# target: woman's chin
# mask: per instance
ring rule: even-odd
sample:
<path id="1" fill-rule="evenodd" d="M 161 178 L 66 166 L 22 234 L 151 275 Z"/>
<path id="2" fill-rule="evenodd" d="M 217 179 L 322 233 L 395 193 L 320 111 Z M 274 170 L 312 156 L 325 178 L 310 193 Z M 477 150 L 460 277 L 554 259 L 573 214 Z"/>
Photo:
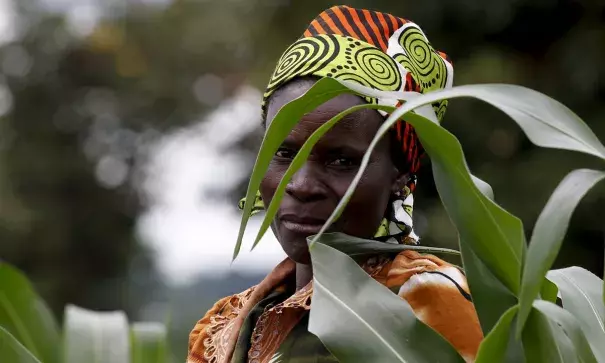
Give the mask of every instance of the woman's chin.
<path id="1" fill-rule="evenodd" d="M 295 262 L 301 264 L 311 264 L 311 259 L 306 239 L 306 237 L 297 236 L 295 238 L 280 240 L 280 243 L 283 249 L 287 256 Z"/>

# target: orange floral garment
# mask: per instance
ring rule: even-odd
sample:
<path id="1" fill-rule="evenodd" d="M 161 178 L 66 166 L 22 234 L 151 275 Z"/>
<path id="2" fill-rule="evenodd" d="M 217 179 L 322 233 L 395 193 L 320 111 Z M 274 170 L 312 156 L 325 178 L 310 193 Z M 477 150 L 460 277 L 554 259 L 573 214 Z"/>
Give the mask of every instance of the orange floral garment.
<path id="1" fill-rule="evenodd" d="M 362 267 L 365 271 L 380 283 L 391 289 L 398 289 L 398 295 L 408 302 L 419 319 L 437 331 L 448 340 L 467 362 L 473 362 L 483 336 L 474 306 L 471 301 L 466 279 L 459 269 L 432 255 L 421 254 L 407 250 L 398 254 L 395 258 L 377 257 L 369 259 Z M 244 320 L 254 305 L 271 292 L 285 289 L 284 281 L 294 273 L 295 263 L 287 258 L 279 265 L 258 285 L 238 294 L 224 298 L 218 301 L 195 326 L 190 335 L 187 363 L 225 363 L 230 362 Z M 283 302 L 265 310 L 258 319 L 252 333 L 248 358 L 248 363 L 267 363 L 292 330 L 310 309 L 313 290 L 311 282 L 305 287 L 299 290 Z"/>

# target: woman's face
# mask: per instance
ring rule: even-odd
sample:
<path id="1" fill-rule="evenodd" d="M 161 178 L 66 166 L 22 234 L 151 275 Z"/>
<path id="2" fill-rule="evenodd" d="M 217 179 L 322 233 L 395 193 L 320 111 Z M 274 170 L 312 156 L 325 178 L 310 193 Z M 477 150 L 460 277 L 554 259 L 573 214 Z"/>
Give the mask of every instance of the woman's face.
<path id="1" fill-rule="evenodd" d="M 349 115 L 337 123 L 315 146 L 309 158 L 288 184 L 272 227 L 286 254 L 298 263 L 309 264 L 310 260 L 306 238 L 318 232 L 340 201 L 357 172 L 362 158 L 383 120 L 376 110 L 362 110 Z M 368 166 L 343 214 L 328 231 L 336 231 L 363 238 L 373 237 L 387 208 L 391 195 L 402 186 L 403 178 L 396 168 L 391 158 L 388 138 L 384 138 L 372 154 Z M 297 152 L 312 133 L 338 113 L 364 101 L 360 98 L 349 93 L 334 98 L 302 117 L 275 154 L 260 187 L 261 194 L 266 206 L 270 203 L 281 179 Z M 281 107 L 304 93 L 312 86 L 312 82 L 296 81 L 287 85 L 271 98 L 267 111 L 267 124 L 271 122 Z"/>

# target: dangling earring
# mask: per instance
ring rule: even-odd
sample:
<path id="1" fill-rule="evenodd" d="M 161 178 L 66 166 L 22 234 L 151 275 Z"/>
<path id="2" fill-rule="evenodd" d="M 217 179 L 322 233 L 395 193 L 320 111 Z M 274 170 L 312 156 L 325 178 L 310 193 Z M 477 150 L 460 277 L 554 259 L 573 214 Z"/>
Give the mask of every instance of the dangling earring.
<path id="1" fill-rule="evenodd" d="M 400 243 L 414 245 L 418 244 L 419 238 L 413 230 L 413 221 L 412 217 L 413 213 L 413 204 L 414 200 L 413 193 L 414 192 L 417 180 L 415 175 L 410 175 L 403 189 L 394 193 L 395 195 L 392 202 L 390 224 L 390 234 L 395 234 Z"/>
<path id="2" fill-rule="evenodd" d="M 260 194 L 260 191 L 257 191 L 250 214 L 250 216 L 252 216 L 258 213 L 259 213 L 265 209 L 265 206 Z M 239 210 L 244 210 L 245 206 L 245 197 L 239 201 L 238 206 Z"/>

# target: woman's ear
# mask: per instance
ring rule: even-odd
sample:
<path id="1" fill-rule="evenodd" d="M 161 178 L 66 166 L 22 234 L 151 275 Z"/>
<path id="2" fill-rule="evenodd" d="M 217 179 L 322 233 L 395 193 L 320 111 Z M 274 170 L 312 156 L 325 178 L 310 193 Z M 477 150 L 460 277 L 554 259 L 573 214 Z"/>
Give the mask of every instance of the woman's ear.
<path id="1" fill-rule="evenodd" d="M 400 192 L 406 185 L 410 179 L 410 174 L 407 172 L 402 172 L 398 169 L 396 167 L 396 176 L 393 182 L 391 189 L 392 194 L 396 194 Z"/>

